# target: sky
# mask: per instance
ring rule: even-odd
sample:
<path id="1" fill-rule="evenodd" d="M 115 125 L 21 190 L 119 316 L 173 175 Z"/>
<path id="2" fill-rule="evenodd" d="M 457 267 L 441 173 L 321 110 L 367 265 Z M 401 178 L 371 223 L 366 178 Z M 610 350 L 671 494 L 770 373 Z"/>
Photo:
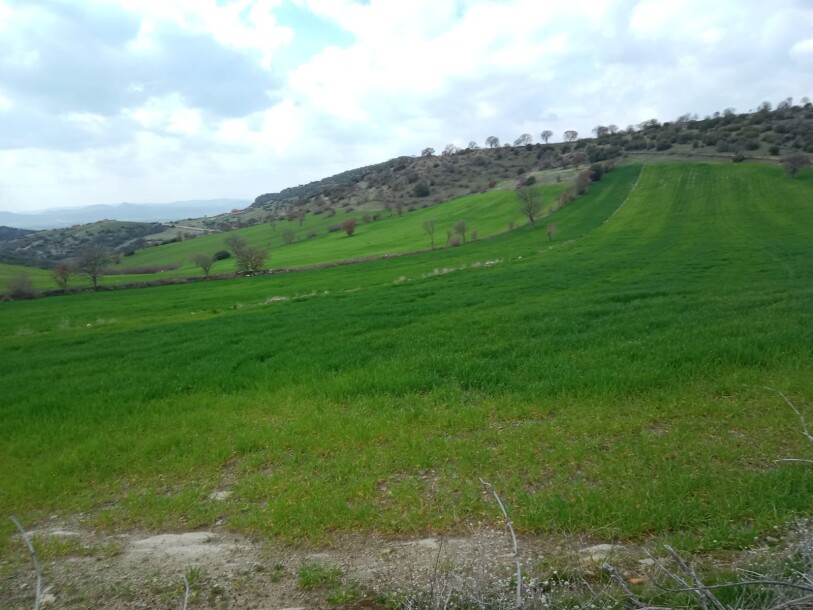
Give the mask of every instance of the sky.
<path id="1" fill-rule="evenodd" d="M 0 210 L 22 212 L 38 209 L 123 202 L 153 202 L 230 197 L 247 199 L 402 155 L 417 155 L 424 147 L 482 145 L 490 135 L 512 143 L 520 134 L 552 130 L 556 142 L 568 128 L 587 136 L 595 125 L 615 124 L 624 127 L 654 118 L 664 122 L 690 112 L 703 116 L 729 107 L 745 113 L 763 102 L 813 96 L 813 0 L 417 0 L 0 0 Z"/>

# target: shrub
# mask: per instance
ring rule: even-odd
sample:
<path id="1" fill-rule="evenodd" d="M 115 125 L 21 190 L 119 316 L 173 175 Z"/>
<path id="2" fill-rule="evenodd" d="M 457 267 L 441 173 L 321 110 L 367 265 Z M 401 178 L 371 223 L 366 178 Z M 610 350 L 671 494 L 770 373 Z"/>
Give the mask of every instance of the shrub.
<path id="1" fill-rule="evenodd" d="M 425 197 L 430 194 L 430 190 L 429 185 L 423 182 L 421 182 L 414 185 L 413 192 L 416 197 Z"/>
<path id="2" fill-rule="evenodd" d="M 39 290 L 35 288 L 31 277 L 27 274 L 22 274 L 10 278 L 7 283 L 7 294 L 14 299 L 32 299 L 36 298 L 40 295 Z"/>
<path id="3" fill-rule="evenodd" d="M 314 230 L 308 231 L 307 238 L 313 238 L 317 236 L 317 232 Z"/>
<path id="4" fill-rule="evenodd" d="M 526 186 L 530 186 L 536 183 L 536 181 L 537 181 L 535 176 L 529 176 L 525 179 L 524 184 Z"/>
<path id="5" fill-rule="evenodd" d="M 347 218 L 342 224 L 342 228 L 346 233 L 348 237 L 352 236 L 354 234 L 356 226 L 356 222 L 355 218 Z"/>
<path id="6" fill-rule="evenodd" d="M 223 260 L 227 259 L 231 257 L 231 253 L 225 250 L 222 250 L 215 253 L 214 258 L 216 261 Z"/>
<path id="7" fill-rule="evenodd" d="M 462 242 L 460 237 L 457 235 L 453 235 L 449 238 L 448 243 L 448 245 L 454 247 L 460 246 Z"/>
<path id="8" fill-rule="evenodd" d="M 341 224 L 336 224 L 332 225 L 329 225 L 326 232 L 331 233 L 337 232 L 341 230 L 342 230 L 342 228 Z"/>

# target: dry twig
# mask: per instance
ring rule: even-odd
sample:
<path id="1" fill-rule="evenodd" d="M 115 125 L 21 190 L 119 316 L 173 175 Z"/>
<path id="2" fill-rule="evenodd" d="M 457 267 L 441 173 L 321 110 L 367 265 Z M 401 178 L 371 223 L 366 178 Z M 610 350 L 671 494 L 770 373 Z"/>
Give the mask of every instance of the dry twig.
<path id="1" fill-rule="evenodd" d="M 10 519 L 19 531 L 32 557 L 32 561 L 35 569 L 37 578 L 36 585 L 36 593 L 34 610 L 40 610 L 42 602 L 42 585 L 43 581 L 42 572 L 38 557 L 28 534 L 17 519 L 12 515 Z"/>
<path id="2" fill-rule="evenodd" d="M 522 580 L 521 561 L 517 539 L 512 522 L 501 499 L 492 485 L 481 478 L 480 481 L 492 494 L 496 500 L 504 516 L 513 541 L 513 547 L 516 564 L 516 609 L 522 608 Z"/>

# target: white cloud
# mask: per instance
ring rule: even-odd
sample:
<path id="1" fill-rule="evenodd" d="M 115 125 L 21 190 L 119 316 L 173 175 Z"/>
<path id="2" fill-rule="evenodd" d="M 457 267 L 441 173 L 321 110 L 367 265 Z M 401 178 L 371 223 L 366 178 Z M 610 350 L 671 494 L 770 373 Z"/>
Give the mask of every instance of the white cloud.
<path id="1" fill-rule="evenodd" d="M 790 52 L 791 57 L 800 63 L 804 63 L 809 65 L 813 64 L 813 38 L 808 39 L 797 42 L 791 47 Z"/>

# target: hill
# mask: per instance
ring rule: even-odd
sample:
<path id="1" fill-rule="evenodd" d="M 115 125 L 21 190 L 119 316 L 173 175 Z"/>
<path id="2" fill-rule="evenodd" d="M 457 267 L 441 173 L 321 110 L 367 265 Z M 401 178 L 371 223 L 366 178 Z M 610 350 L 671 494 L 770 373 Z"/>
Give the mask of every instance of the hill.
<path id="1" fill-rule="evenodd" d="M 813 106 L 806 99 L 796 106 L 788 98 L 773 108 L 765 101 L 756 111 L 739 114 L 730 109 L 702 118 L 687 114 L 671 122 L 647 121 L 621 129 L 614 125 L 597 125 L 593 131 L 595 138 L 579 138 L 575 132 L 569 132 L 565 143 L 532 143 L 533 137 L 525 133 L 511 144 L 500 145 L 495 137 L 485 149 L 473 143 L 462 149 L 449 144 L 439 156 L 427 148 L 419 157 L 401 157 L 378 164 L 354 169 L 312 183 L 258 196 L 248 209 L 239 208 L 217 216 L 168 223 L 153 233 L 115 225 L 102 243 L 121 255 L 160 244 L 287 220 L 292 221 L 303 215 L 330 217 L 337 215 L 412 211 L 468 195 L 512 189 L 525 184 L 558 184 L 572 180 L 574 175 L 590 164 L 697 160 L 778 162 L 795 154 L 808 163 L 813 147 Z M 75 256 L 77 239 L 69 232 L 43 233 L 40 237 L 7 243 L 0 247 L 0 261 L 30 265 L 52 265 L 61 258 Z M 129 204 L 122 204 L 117 210 L 127 209 Z M 165 270 L 169 266 L 161 263 L 158 267 Z M 169 265 L 188 264 L 188 260 Z"/>
<path id="2" fill-rule="evenodd" d="M 397 206 L 415 206 L 427 201 L 437 202 L 488 189 L 499 183 L 508 186 L 525 180 L 536 172 L 553 168 L 565 168 L 626 157 L 696 157 L 721 160 L 774 159 L 796 152 L 813 153 L 813 105 L 806 99 L 796 106 L 789 97 L 774 108 L 764 101 L 756 111 L 739 114 L 729 108 L 700 119 L 697 115 L 686 114 L 668 123 L 651 119 L 622 129 L 615 125 L 597 125 L 593 130 L 594 137 L 579 137 L 575 131 L 565 135 L 569 141 L 548 145 L 549 134 L 543 142 L 534 144 L 532 134 L 524 134 L 511 143 L 500 144 L 496 137 L 483 148 L 472 142 L 465 149 L 449 144 L 440 155 L 427 148 L 420 157 L 401 157 L 379 164 L 352 170 L 301 186 L 258 196 L 251 206 L 279 213 L 301 208 L 313 211 L 354 208 L 391 208 Z"/>
<path id="3" fill-rule="evenodd" d="M 809 515 L 813 471 L 773 459 L 808 455 L 809 446 L 783 401 L 763 387 L 779 387 L 805 410 L 813 393 L 813 271 L 811 253 L 813 171 L 790 180 L 777 166 L 674 164 L 621 167 L 551 217 L 561 231 L 551 243 L 543 228 L 527 226 L 492 239 L 411 256 L 298 273 L 0 304 L 0 347 L 13 356 L 4 367 L 4 400 L 0 407 L 0 511 L 18 514 L 30 523 L 82 513 L 88 523 L 115 529 L 143 527 L 177 531 L 214 527 L 287 540 L 328 540 L 351 531 L 385 534 L 461 531 L 469 523 L 498 520 L 478 478 L 493 481 L 510 501 L 513 521 L 523 534 L 601 532 L 602 538 L 678 540 L 684 548 L 741 548 L 799 516 Z M 230 491 L 228 502 L 210 500 L 213 491 Z"/>
<path id="4" fill-rule="evenodd" d="M 238 199 L 210 199 L 173 202 L 169 203 L 125 203 L 106 205 L 98 205 L 63 208 L 52 208 L 26 213 L 16 213 L 0 211 L 0 224 L 7 224 L 18 228 L 38 230 L 66 227 L 78 224 L 87 224 L 107 220 L 154 223 L 176 220 L 192 216 L 198 217 L 228 213 L 231 209 L 244 207 L 248 202 Z"/>
<path id="5" fill-rule="evenodd" d="M 116 221 L 99 221 L 99 222 L 66 228 L 32 232 L 26 231 L 4 240 L 0 240 L 0 260 L 7 263 L 31 266 L 51 266 L 58 261 L 78 256 L 81 251 L 92 244 L 112 250 L 145 245 L 145 239 L 168 231 L 169 227 L 155 223 L 140 223 Z"/>

